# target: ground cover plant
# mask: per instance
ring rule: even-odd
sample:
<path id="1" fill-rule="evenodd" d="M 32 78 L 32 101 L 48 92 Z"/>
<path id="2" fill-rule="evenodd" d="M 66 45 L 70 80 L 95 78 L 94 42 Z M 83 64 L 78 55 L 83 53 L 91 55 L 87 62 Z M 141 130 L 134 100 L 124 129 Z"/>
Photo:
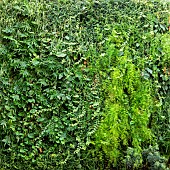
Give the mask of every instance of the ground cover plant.
<path id="1" fill-rule="evenodd" d="M 170 160 L 170 110 L 169 106 L 170 100 L 170 37 L 168 29 L 169 4 L 163 1 L 149 0 L 145 1 L 127 0 L 101 0 L 97 1 L 85 0 L 81 1 L 67 0 L 50 1 L 32 0 L 1 0 L 0 5 L 0 124 L 0 170 L 13 169 L 89 169 L 148 169 L 163 170 L 169 168 Z"/>

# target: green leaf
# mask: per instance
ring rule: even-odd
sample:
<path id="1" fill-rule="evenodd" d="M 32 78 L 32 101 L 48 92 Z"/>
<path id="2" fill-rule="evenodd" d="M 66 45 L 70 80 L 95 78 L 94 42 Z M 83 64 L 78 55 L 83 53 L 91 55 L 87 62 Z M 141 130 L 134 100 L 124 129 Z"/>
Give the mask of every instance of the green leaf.
<path id="1" fill-rule="evenodd" d="M 61 58 L 66 56 L 66 54 L 61 52 L 59 52 L 55 55 L 58 57 L 62 57 Z"/>
<path id="2" fill-rule="evenodd" d="M 164 32 L 166 30 L 165 26 L 161 24 L 160 23 L 160 27 Z"/>
<path id="3" fill-rule="evenodd" d="M 31 103 L 35 103 L 35 99 L 28 99 L 28 102 Z"/>
<path id="4" fill-rule="evenodd" d="M 34 66 L 35 66 L 39 64 L 40 62 L 38 60 L 34 59 L 33 58 L 32 63 Z"/>
<path id="5" fill-rule="evenodd" d="M 38 120 L 38 122 L 42 122 L 46 119 L 44 118 L 38 118 L 37 122 Z"/>
<path id="6" fill-rule="evenodd" d="M 4 128 L 5 127 L 7 123 L 4 119 L 3 121 L 2 119 L 1 124 Z"/>
<path id="7" fill-rule="evenodd" d="M 12 95 L 12 97 L 14 100 L 14 101 L 18 100 L 16 101 L 20 100 L 19 95 Z"/>
<path id="8" fill-rule="evenodd" d="M 25 153 L 27 151 L 25 149 L 21 148 L 20 151 L 20 153 Z"/>
<path id="9" fill-rule="evenodd" d="M 3 142 L 6 144 L 10 144 L 11 142 L 10 136 L 6 136 L 2 141 Z"/>
<path id="10" fill-rule="evenodd" d="M 28 136 L 28 138 L 34 138 L 34 134 L 33 133 L 29 133 Z"/>
<path id="11" fill-rule="evenodd" d="M 147 71 L 151 74 L 152 74 L 152 70 L 148 68 L 146 68 Z"/>

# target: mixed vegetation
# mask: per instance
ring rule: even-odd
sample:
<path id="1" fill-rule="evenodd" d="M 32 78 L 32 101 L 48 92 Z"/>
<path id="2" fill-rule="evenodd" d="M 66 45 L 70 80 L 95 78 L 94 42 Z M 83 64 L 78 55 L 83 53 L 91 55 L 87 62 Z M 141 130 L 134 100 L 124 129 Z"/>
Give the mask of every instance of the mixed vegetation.
<path id="1" fill-rule="evenodd" d="M 41 169 L 48 170 L 65 170 L 82 169 L 97 170 L 112 169 L 131 170 L 135 169 L 158 170 L 168 170 L 170 166 L 170 36 L 168 28 L 169 3 L 155 0 L 100 0 L 96 1 L 90 0 L 5 0 L 0 0 L 0 7 L 0 134 L 0 170 L 13 170 L 18 169 L 37 170 Z"/>

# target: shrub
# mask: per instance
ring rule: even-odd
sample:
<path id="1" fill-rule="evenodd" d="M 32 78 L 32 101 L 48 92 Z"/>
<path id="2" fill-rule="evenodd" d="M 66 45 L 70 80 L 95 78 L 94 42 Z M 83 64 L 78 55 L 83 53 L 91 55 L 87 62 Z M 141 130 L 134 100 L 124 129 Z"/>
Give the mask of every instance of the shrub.
<path id="1" fill-rule="evenodd" d="M 123 156 L 128 146 L 133 146 L 140 153 L 142 149 L 142 145 L 152 143 L 152 135 L 151 131 L 148 127 L 149 122 L 149 118 L 151 114 L 153 106 L 152 96 L 151 89 L 151 83 L 142 79 L 139 71 L 127 56 L 115 57 L 115 67 L 112 68 L 110 79 L 104 83 L 104 88 L 106 95 L 104 118 L 100 125 L 99 129 L 96 133 L 96 144 L 99 148 L 101 147 L 105 153 L 116 165 L 118 160 Z"/>

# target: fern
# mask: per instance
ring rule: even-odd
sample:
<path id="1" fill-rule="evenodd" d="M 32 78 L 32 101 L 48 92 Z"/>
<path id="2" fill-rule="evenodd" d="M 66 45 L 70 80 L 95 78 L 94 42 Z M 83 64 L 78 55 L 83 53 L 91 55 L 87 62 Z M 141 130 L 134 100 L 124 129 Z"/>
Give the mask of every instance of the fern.
<path id="1" fill-rule="evenodd" d="M 104 118 L 100 125 L 98 130 L 96 134 L 96 141 L 98 148 L 102 148 L 105 153 L 116 166 L 118 160 L 120 156 L 122 157 L 128 146 L 134 147 L 140 154 L 142 143 L 152 143 L 152 135 L 151 131 L 148 127 L 149 119 L 151 113 L 152 103 L 151 91 L 150 89 L 151 85 L 149 81 L 143 80 L 140 72 L 128 57 L 124 56 L 120 57 L 115 57 L 116 63 L 111 72 L 111 79 L 104 82 L 103 87 L 107 96 L 105 101 L 105 105 Z"/>

